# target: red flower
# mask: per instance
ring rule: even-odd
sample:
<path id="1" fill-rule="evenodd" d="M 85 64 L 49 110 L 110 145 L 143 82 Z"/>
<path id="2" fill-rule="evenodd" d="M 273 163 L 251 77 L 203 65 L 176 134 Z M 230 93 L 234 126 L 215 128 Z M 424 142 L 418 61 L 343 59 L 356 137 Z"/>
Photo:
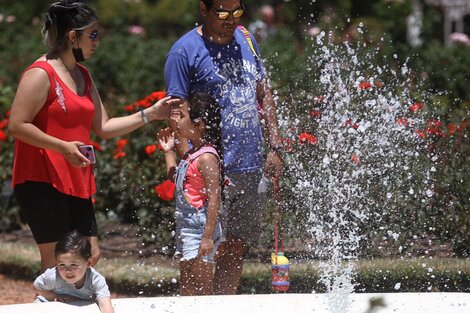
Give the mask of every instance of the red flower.
<path id="1" fill-rule="evenodd" d="M 420 138 L 425 138 L 426 137 L 425 133 L 419 130 L 416 130 L 416 132 Z"/>
<path id="2" fill-rule="evenodd" d="M 346 126 L 350 126 L 355 129 L 359 128 L 359 124 L 355 123 L 352 122 L 352 119 L 348 119 L 345 123 Z"/>
<path id="3" fill-rule="evenodd" d="M 4 119 L 0 121 L 0 129 L 1 129 L 5 128 L 8 124 L 8 119 Z"/>
<path id="4" fill-rule="evenodd" d="M 153 101 L 157 101 L 165 97 L 166 95 L 165 91 L 155 91 L 151 93 L 150 96 L 152 100 Z"/>
<path id="5" fill-rule="evenodd" d="M 359 87 L 362 91 L 364 89 L 368 89 L 372 87 L 372 84 L 369 82 L 363 81 L 365 82 L 361 82 L 359 85 Z"/>
<path id="6" fill-rule="evenodd" d="M 11 112 L 12 111 L 8 110 L 5 115 L 7 116 L 5 117 L 9 117 Z"/>
<path id="7" fill-rule="evenodd" d="M 175 183 L 170 180 L 167 180 L 162 183 L 154 187 L 155 191 L 156 194 L 163 200 L 169 201 L 174 199 L 175 187 Z"/>
<path id="8" fill-rule="evenodd" d="M 424 104 L 417 102 L 413 103 L 410 107 L 410 111 L 414 112 L 420 110 L 422 110 L 424 108 Z"/>
<path id="9" fill-rule="evenodd" d="M 6 141 L 7 139 L 7 137 L 4 131 L 0 130 L 0 141 Z"/>
<path id="10" fill-rule="evenodd" d="M 382 87 L 383 85 L 383 83 L 379 81 L 375 81 L 374 83 L 376 87 Z"/>
<path id="11" fill-rule="evenodd" d="M 308 133 L 302 133 L 299 135 L 299 139 L 300 143 L 305 144 L 305 143 L 316 144 L 318 143 L 318 139 L 315 136 Z"/>
<path id="12" fill-rule="evenodd" d="M 102 148 L 100 144 L 94 141 L 90 141 L 90 143 L 94 148 L 95 150 L 102 151 Z"/>
<path id="13" fill-rule="evenodd" d="M 399 125 L 408 126 L 408 119 L 406 118 L 400 118 L 397 120 L 397 124 Z"/>
<path id="14" fill-rule="evenodd" d="M 146 153 L 149 155 L 150 155 L 156 151 L 157 149 L 157 145 L 153 144 L 151 145 L 147 145 L 145 148 Z"/>
<path id="15" fill-rule="evenodd" d="M 356 165 L 359 165 L 360 163 L 360 159 L 356 154 L 352 154 L 351 159 Z"/>
<path id="16" fill-rule="evenodd" d="M 454 135 L 458 129 L 458 127 L 456 125 L 452 124 L 448 124 L 447 127 L 447 129 L 450 135 Z"/>
<path id="17" fill-rule="evenodd" d="M 136 108 L 134 104 L 129 104 L 131 105 L 125 105 L 124 107 L 124 111 L 128 112 L 132 112 L 136 110 Z"/>
<path id="18" fill-rule="evenodd" d="M 143 99 L 138 101 L 137 101 L 135 105 L 138 107 L 140 107 L 145 108 L 149 106 L 149 105 L 145 99 Z"/>
<path id="19" fill-rule="evenodd" d="M 122 150 L 125 145 L 127 145 L 128 141 L 127 139 L 121 139 L 116 142 L 116 150 L 118 151 Z"/>
<path id="20" fill-rule="evenodd" d="M 443 125 L 442 124 L 439 120 L 432 120 L 427 122 L 429 128 L 430 127 L 439 128 Z"/>
<path id="21" fill-rule="evenodd" d="M 434 127 L 429 127 L 426 129 L 426 133 L 431 134 L 438 135 L 436 136 L 444 137 L 444 135 L 445 135 L 443 131 Z"/>
<path id="22" fill-rule="evenodd" d="M 318 118 L 321 117 L 321 112 L 318 110 L 313 110 L 310 112 L 310 116 L 314 118 Z"/>
<path id="23" fill-rule="evenodd" d="M 113 159 L 118 159 L 126 156 L 126 153 L 122 151 L 120 151 L 116 153 L 113 157 Z"/>

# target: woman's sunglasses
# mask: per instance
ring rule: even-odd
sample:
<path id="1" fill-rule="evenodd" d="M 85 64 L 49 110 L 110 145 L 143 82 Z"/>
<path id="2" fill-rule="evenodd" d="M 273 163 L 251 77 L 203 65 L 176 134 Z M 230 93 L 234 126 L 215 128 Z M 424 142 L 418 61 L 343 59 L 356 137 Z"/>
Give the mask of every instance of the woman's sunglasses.
<path id="1" fill-rule="evenodd" d="M 91 40 L 93 41 L 97 41 L 99 38 L 99 34 L 98 30 L 96 30 L 91 33 L 89 33 L 82 31 L 84 34 L 88 35 Z"/>
<path id="2" fill-rule="evenodd" d="M 242 16 L 244 12 L 244 8 L 242 7 L 236 9 L 231 11 L 223 10 L 217 10 L 213 8 L 211 8 L 212 11 L 216 13 L 219 20 L 227 20 L 231 14 L 232 16 L 232 17 L 236 19 L 241 17 Z"/>

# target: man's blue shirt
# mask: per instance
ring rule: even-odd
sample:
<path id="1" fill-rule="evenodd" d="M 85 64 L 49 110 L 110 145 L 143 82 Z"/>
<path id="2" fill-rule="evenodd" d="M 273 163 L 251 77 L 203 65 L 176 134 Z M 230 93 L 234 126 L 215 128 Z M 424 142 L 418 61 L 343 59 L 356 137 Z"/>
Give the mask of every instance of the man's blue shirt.
<path id="1" fill-rule="evenodd" d="M 200 35 L 195 27 L 179 39 L 173 46 L 169 52 L 165 66 L 165 73 L 166 91 L 168 95 L 187 99 L 190 94 L 196 92 L 205 92 L 213 95 L 221 107 L 222 117 L 222 139 L 224 151 L 225 172 L 251 172 L 261 169 L 263 164 L 262 145 L 262 135 L 258 112 L 258 103 L 256 93 L 257 84 L 264 78 L 266 74 L 263 64 L 253 52 L 245 36 L 238 28 L 235 32 L 233 40 L 229 44 L 219 45 L 211 42 Z M 253 37 L 251 37 L 254 48 L 259 56 L 258 47 Z"/>

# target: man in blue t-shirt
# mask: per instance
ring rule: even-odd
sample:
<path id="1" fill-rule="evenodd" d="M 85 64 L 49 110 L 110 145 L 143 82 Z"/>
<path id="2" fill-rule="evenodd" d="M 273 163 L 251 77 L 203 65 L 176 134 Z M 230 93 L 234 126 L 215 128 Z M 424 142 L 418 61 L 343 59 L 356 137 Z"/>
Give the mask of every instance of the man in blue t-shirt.
<path id="1" fill-rule="evenodd" d="M 168 54 L 165 66 L 165 78 L 167 94 L 186 102 L 190 93 L 205 92 L 215 97 L 221 107 L 222 117 L 222 141 L 224 161 L 224 172 L 230 182 L 224 189 L 224 201 L 221 216 L 225 239 L 218 251 L 216 270 L 214 280 L 214 293 L 219 294 L 235 294 L 239 286 L 242 269 L 244 245 L 246 241 L 259 237 L 264 188 L 258 188 L 263 172 L 263 141 L 260 114 L 265 122 L 266 141 L 270 149 L 266 158 L 266 170 L 277 178 L 283 169 L 280 154 L 281 147 L 274 100 L 267 82 L 266 71 L 259 57 L 259 51 L 255 39 L 245 30 L 237 27 L 244 10 L 241 0 L 200 0 L 200 12 L 204 19 L 204 24 L 193 29 L 181 37 L 173 46 Z M 182 140 L 178 149 L 183 153 L 187 148 L 187 144 Z"/>

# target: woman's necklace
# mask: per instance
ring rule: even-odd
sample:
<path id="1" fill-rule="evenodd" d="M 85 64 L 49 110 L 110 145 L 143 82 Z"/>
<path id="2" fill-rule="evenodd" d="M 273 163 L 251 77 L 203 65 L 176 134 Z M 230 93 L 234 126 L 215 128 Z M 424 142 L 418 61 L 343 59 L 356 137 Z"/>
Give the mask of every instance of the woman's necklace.
<path id="1" fill-rule="evenodd" d="M 83 94 L 83 87 L 81 74 L 79 72 L 78 68 L 76 64 L 74 64 L 72 69 L 68 68 L 65 64 L 61 58 L 58 58 L 63 68 L 68 75 L 70 79 L 71 87 L 70 89 L 74 90 L 75 89 L 76 94 L 79 95 Z"/>

